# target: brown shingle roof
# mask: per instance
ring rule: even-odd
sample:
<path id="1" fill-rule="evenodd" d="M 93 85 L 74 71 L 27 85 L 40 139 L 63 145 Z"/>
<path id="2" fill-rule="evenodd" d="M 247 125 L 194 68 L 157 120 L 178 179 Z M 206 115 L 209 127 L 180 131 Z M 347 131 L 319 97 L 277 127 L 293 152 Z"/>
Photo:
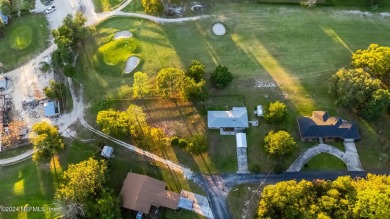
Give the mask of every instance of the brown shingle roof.
<path id="1" fill-rule="evenodd" d="M 120 193 L 122 196 L 122 207 L 141 212 L 148 214 L 150 210 L 151 205 L 158 207 L 160 206 L 170 208 L 175 210 L 177 208 L 180 196 L 180 194 L 165 190 L 166 184 L 165 182 L 143 175 L 134 173 L 128 173 Z"/>

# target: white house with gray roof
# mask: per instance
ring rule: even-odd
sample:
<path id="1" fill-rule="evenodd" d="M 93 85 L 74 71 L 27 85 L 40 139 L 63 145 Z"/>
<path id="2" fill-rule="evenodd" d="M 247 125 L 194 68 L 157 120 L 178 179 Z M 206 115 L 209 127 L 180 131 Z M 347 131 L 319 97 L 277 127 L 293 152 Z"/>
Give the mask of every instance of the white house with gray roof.
<path id="1" fill-rule="evenodd" d="M 231 111 L 208 111 L 208 128 L 213 129 L 220 129 L 220 133 L 223 135 L 235 135 L 236 132 L 240 132 L 249 127 L 247 109 L 246 107 L 233 107 Z"/>

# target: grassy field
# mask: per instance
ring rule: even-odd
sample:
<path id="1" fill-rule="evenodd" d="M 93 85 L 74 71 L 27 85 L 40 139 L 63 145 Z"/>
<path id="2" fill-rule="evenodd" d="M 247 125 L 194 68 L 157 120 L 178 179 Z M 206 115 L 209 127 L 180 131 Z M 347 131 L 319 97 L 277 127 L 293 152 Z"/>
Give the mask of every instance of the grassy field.
<path id="1" fill-rule="evenodd" d="M 229 209 L 233 219 L 248 218 L 255 218 L 258 204 L 259 203 L 260 195 L 259 191 L 263 190 L 264 186 L 259 187 L 259 184 L 244 184 L 232 188 L 228 194 L 227 198 Z M 249 200 L 249 204 L 247 204 L 248 202 Z"/>
<path id="2" fill-rule="evenodd" d="M 337 170 L 347 170 L 346 166 L 343 161 L 342 161 L 336 157 L 326 153 L 322 153 L 312 158 L 302 169 L 304 171 L 323 170 L 330 170 L 328 169 Z"/>
<path id="3" fill-rule="evenodd" d="M 129 12 L 131 12 L 144 13 L 144 9 L 142 5 L 142 1 L 140 0 L 133 0 L 123 9 L 122 10 L 122 11 Z"/>
<path id="4" fill-rule="evenodd" d="M 95 7 L 95 11 L 98 12 L 103 12 L 112 10 L 119 6 L 120 4 L 124 2 L 124 0 L 93 0 L 93 3 Z"/>
<path id="5" fill-rule="evenodd" d="M 21 64 L 31 59 L 31 57 L 44 49 L 48 44 L 49 31 L 47 27 L 47 22 L 45 16 L 41 14 L 32 14 L 13 19 L 12 24 L 5 27 L 5 37 L 0 40 L 0 61 L 3 65 L 0 71 L 5 72 L 15 68 Z"/>
<path id="6" fill-rule="evenodd" d="M 56 207 L 53 203 L 55 191 L 57 187 L 57 183 L 54 172 L 53 165 L 44 164 L 38 165 L 31 160 L 28 160 L 16 165 L 0 168 L 0 201 L 0 205 L 5 206 L 21 206 Z M 176 173 L 163 166 L 158 166 L 150 160 L 136 155 L 121 147 L 106 141 L 106 143 L 112 145 L 115 150 L 116 157 L 109 162 L 109 168 L 108 187 L 114 189 L 115 194 L 119 194 L 123 182 L 128 172 L 134 172 L 148 175 L 165 181 L 169 190 L 179 192 L 183 189 L 189 191 L 197 192 L 199 194 L 206 195 L 198 186 L 191 182 L 184 179 L 182 175 Z M 85 144 L 78 142 L 73 142 L 61 155 L 56 164 L 59 175 L 70 164 L 77 163 L 87 159 L 95 154 L 99 151 L 99 144 L 101 141 Z M 2 213 L 0 217 L 5 219 L 14 218 L 22 219 L 27 218 L 52 218 L 57 212 L 52 212 L 38 213 L 34 212 Z M 173 211 L 168 209 L 163 211 L 162 218 L 172 218 L 176 217 L 195 218 L 202 218 L 191 212 L 185 211 Z M 84 132 L 84 136 L 94 137 L 90 133 Z M 79 130 L 83 133 L 82 129 Z"/>
<path id="7" fill-rule="evenodd" d="M 3 147 L 3 151 L 0 154 L 0 159 L 4 159 L 16 156 L 28 150 L 32 149 L 32 145 L 30 144 L 26 144 L 26 145 L 15 147 L 17 148 L 13 148 L 7 149 L 9 148 L 4 149 Z"/>
<path id="8" fill-rule="evenodd" d="M 365 48 L 372 42 L 388 46 L 386 31 L 390 26 L 388 19 L 377 16 L 367 17 L 344 13 L 334 8 L 320 7 L 309 9 L 297 6 L 283 6 L 263 5 L 247 2 L 235 3 L 213 4 L 212 13 L 217 17 L 191 22 L 159 25 L 145 20 L 121 17 L 110 19 L 97 26 L 97 35 L 86 43 L 77 69 L 88 74 L 80 74 L 78 79 L 85 85 L 86 99 L 90 100 L 93 107 L 89 120 L 93 121 L 99 107 L 105 98 L 131 99 L 132 87 L 132 75 L 122 75 L 115 72 L 96 71 L 92 58 L 98 48 L 109 40 L 115 32 L 122 30 L 131 30 L 139 45 L 134 53 L 141 58 L 141 65 L 135 69 L 145 71 L 154 81 L 157 70 L 163 67 L 172 67 L 185 68 L 192 60 L 197 59 L 206 65 L 206 78 L 219 63 L 228 66 L 234 77 L 233 83 L 224 90 L 210 89 L 211 98 L 205 102 L 213 103 L 215 108 L 230 108 L 240 103 L 232 101 L 228 105 L 226 100 L 216 100 L 215 96 L 228 96 L 233 95 L 242 96 L 249 113 L 249 120 L 257 119 L 252 112 L 255 106 L 259 104 L 264 105 L 278 99 L 288 105 L 288 117 L 284 123 L 278 126 L 265 124 L 264 120 L 259 119 L 260 126 L 248 128 L 248 152 L 249 166 L 264 172 L 270 170 L 277 161 L 264 153 L 263 140 L 266 133 L 273 129 L 288 129 L 298 142 L 298 150 L 290 156 L 283 159 L 282 166 L 287 168 L 302 151 L 317 143 L 306 143 L 298 141 L 298 131 L 296 127 L 296 118 L 300 115 L 310 115 L 312 110 L 327 110 L 330 114 L 358 122 L 363 141 L 356 143 L 364 169 L 388 168 L 390 165 L 379 161 L 379 153 L 389 153 L 388 149 L 384 150 L 378 138 L 389 139 L 390 132 L 385 128 L 390 119 L 386 116 L 377 122 L 367 122 L 337 106 L 328 91 L 328 79 L 338 68 L 350 66 L 352 51 Z M 178 160 L 187 164 L 195 170 L 224 172 L 236 170 L 235 145 L 234 138 L 219 136 L 218 131 L 205 130 L 210 142 L 209 152 L 201 157 L 192 157 L 179 150 L 174 150 Z M 157 102 L 144 109 L 154 113 L 151 126 L 166 121 L 168 127 L 179 135 L 186 135 L 189 128 L 173 128 L 178 124 L 191 124 L 193 119 L 174 116 L 167 117 L 181 112 L 169 103 Z M 223 22 L 227 28 L 227 35 L 217 37 L 211 33 L 211 27 L 216 22 Z M 205 110 L 209 106 L 195 106 L 205 122 Z M 265 87 L 261 85 L 273 83 L 278 87 Z M 175 155 L 169 151 L 168 156 Z M 141 102 L 134 102 L 142 106 Z M 380 129 L 382 134 L 377 134 Z"/>

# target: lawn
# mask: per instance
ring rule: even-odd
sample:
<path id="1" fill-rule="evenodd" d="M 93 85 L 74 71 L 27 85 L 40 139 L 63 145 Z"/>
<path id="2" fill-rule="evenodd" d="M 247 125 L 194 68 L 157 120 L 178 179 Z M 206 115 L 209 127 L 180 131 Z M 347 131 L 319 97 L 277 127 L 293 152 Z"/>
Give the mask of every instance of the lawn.
<path id="1" fill-rule="evenodd" d="M 133 12 L 140 13 L 144 13 L 144 9 L 142 5 L 142 1 L 140 0 L 133 0 L 123 9 L 122 10 L 122 11 L 127 12 Z"/>
<path id="2" fill-rule="evenodd" d="M 31 160 L 28 160 L 16 165 L 0 168 L 0 206 L 10 206 L 19 207 L 23 206 L 40 207 L 55 207 L 52 203 L 55 191 L 54 178 L 47 165 L 38 165 Z M 13 218 L 23 219 L 27 218 L 32 219 L 51 218 L 55 215 L 55 211 L 49 212 L 35 212 L 19 211 L 17 212 L 2 212 L 0 218 L 14 219 Z"/>
<path id="3" fill-rule="evenodd" d="M 53 165 L 44 164 L 38 165 L 30 159 L 19 164 L 0 168 L 0 201 L 0 205 L 5 206 L 13 206 L 56 207 L 53 203 L 55 191 L 57 187 L 57 183 L 53 169 Z M 116 157 L 109 162 L 109 168 L 108 187 L 114 189 L 115 194 L 119 194 L 123 182 L 128 172 L 134 172 L 148 175 L 165 181 L 169 190 L 180 192 L 182 189 L 204 195 L 205 194 L 198 186 L 191 182 L 184 179 L 182 175 L 176 173 L 163 166 L 157 166 L 150 160 L 144 157 L 139 156 L 125 149 L 110 142 L 104 141 L 114 147 Z M 99 145 L 102 139 L 86 144 L 76 141 L 72 142 L 61 155 L 59 160 L 57 159 L 57 171 L 60 175 L 62 170 L 66 170 L 68 165 L 85 160 L 94 155 L 99 151 Z M 9 213 L 0 215 L 1 219 L 5 214 L 5 218 L 52 218 L 56 212 L 29 212 Z M 202 218 L 191 212 L 185 211 L 173 211 L 168 209 L 163 211 L 162 218 L 182 217 L 189 218 Z M 80 129 L 83 137 L 97 137 Z"/>
<path id="4" fill-rule="evenodd" d="M 93 3 L 95 7 L 95 11 L 98 12 L 103 12 L 112 10 L 119 6 L 121 6 L 119 5 L 125 1 L 123 0 L 93 0 Z"/>
<path id="5" fill-rule="evenodd" d="M 28 150 L 32 149 L 32 145 L 30 144 L 24 144 L 26 145 L 19 146 L 15 148 L 9 148 L 4 149 L 4 147 L 2 152 L 0 152 L 0 159 L 4 159 L 16 156 L 27 151 Z"/>
<path id="6" fill-rule="evenodd" d="M 264 186 L 259 187 L 259 184 L 243 184 L 232 188 L 228 194 L 227 198 L 229 209 L 233 219 L 246 218 L 255 218 L 256 213 L 258 204 L 260 199 L 260 192 L 263 190 Z"/>
<path id="7" fill-rule="evenodd" d="M 0 39 L 0 61 L 3 65 L 0 71 L 5 72 L 9 71 L 30 60 L 33 56 L 42 51 L 47 47 L 48 43 L 49 31 L 47 25 L 47 21 L 44 15 L 40 14 L 32 14 L 12 19 L 12 23 L 5 27 L 5 37 Z"/>
<path id="8" fill-rule="evenodd" d="M 326 153 L 322 153 L 318 155 L 309 160 L 309 162 L 303 166 L 302 170 L 305 171 L 309 171 L 328 170 L 330 169 L 335 170 L 347 170 L 345 163 L 341 160 L 334 156 Z"/>
<path id="9" fill-rule="evenodd" d="M 298 141 L 298 131 L 296 127 L 296 117 L 302 115 L 310 115 L 312 110 L 326 110 L 333 116 L 340 116 L 345 119 L 358 121 L 363 140 L 357 144 L 363 167 L 367 169 L 386 168 L 390 165 L 384 162 L 379 162 L 379 153 L 389 153 L 388 149 L 384 150 L 379 141 L 378 130 L 382 130 L 382 137 L 389 140 L 390 134 L 385 127 L 390 119 L 385 117 L 379 122 L 367 122 L 334 104 L 334 100 L 328 92 L 328 79 L 338 68 L 350 66 L 351 52 L 366 47 L 373 42 L 383 45 L 389 45 L 386 31 L 390 26 L 388 19 L 377 16 L 365 17 L 345 13 L 334 8 L 320 7 L 309 9 L 298 6 L 285 6 L 263 5 L 249 2 L 231 3 L 213 3 L 211 12 L 218 16 L 191 22 L 161 25 L 141 19 L 120 17 L 107 20 L 97 26 L 97 35 L 86 42 L 77 69 L 88 74 L 79 74 L 78 78 L 85 86 L 86 98 L 91 101 L 93 108 L 89 121 L 93 121 L 102 100 L 110 98 L 131 100 L 133 75 L 123 75 L 113 72 L 93 70 L 97 67 L 91 60 L 97 48 L 108 42 L 115 32 L 123 30 L 130 30 L 138 42 L 135 54 L 141 58 L 141 64 L 135 69 L 146 72 L 154 82 L 157 71 L 163 67 L 172 67 L 185 68 L 194 58 L 206 65 L 206 79 L 218 64 L 227 65 L 235 80 L 226 89 L 220 90 L 209 87 L 211 97 L 205 103 L 214 103 L 214 109 L 232 108 L 233 104 L 226 104 L 226 100 L 217 101 L 213 96 L 242 96 L 249 113 L 249 120 L 259 119 L 260 126 L 248 128 L 248 151 L 249 167 L 264 172 L 269 171 L 277 161 L 264 153 L 263 140 L 266 133 L 273 129 L 287 129 L 297 141 L 299 149 L 290 156 L 282 158 L 282 167 L 287 168 L 301 152 L 317 143 L 307 143 Z M 191 157 L 179 150 L 175 150 L 177 158 L 197 170 L 215 172 L 236 171 L 234 138 L 219 136 L 217 131 L 205 131 L 210 141 L 209 152 L 201 157 Z M 252 109 L 259 104 L 265 105 L 277 99 L 287 104 L 289 116 L 284 123 L 278 126 L 265 124 L 264 120 L 253 115 Z M 152 124 L 166 121 L 171 130 L 180 135 L 186 134 L 188 127 L 176 128 L 165 112 L 171 112 L 178 122 L 183 118 L 175 116 L 181 112 L 169 103 L 163 106 L 157 102 L 146 109 L 154 114 Z M 211 26 L 218 21 L 224 23 L 227 28 L 227 36 L 216 36 L 211 33 Z M 197 105 L 196 108 L 202 118 L 206 121 L 205 110 L 208 106 Z M 192 122 L 188 116 L 179 127 Z M 262 86 L 273 82 L 277 87 Z"/>

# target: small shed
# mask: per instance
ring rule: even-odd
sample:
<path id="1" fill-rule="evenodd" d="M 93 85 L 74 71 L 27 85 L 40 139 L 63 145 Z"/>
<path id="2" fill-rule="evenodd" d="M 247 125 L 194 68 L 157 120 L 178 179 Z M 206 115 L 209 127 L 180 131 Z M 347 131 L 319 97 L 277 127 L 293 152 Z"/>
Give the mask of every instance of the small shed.
<path id="1" fill-rule="evenodd" d="M 1 77 L 0 80 L 0 91 L 7 90 L 9 87 L 9 78 L 5 77 Z"/>
<path id="2" fill-rule="evenodd" d="M 112 158 L 111 157 L 113 153 L 113 148 L 109 146 L 104 146 L 101 153 L 101 156 L 108 158 Z"/>
<path id="3" fill-rule="evenodd" d="M 193 201 L 189 199 L 182 197 L 181 198 L 180 196 L 179 201 L 178 207 L 184 209 L 192 211 L 193 209 Z"/>
<path id="4" fill-rule="evenodd" d="M 244 133 L 236 133 L 236 147 L 239 148 L 247 148 L 247 143 L 246 134 Z"/>
<path id="5" fill-rule="evenodd" d="M 137 212 L 136 219 L 142 219 L 143 215 L 143 213 L 141 212 Z"/>
<path id="6" fill-rule="evenodd" d="M 49 101 L 51 102 L 44 103 L 44 115 L 47 117 L 52 117 L 56 116 L 60 114 L 60 109 L 59 111 L 58 103 L 54 101 Z"/>
<path id="7" fill-rule="evenodd" d="M 0 13 L 0 19 L 3 24 L 8 24 L 9 19 L 8 16 L 7 16 L 1 13 L 3 12 L 0 12 Z"/>
<path id="8" fill-rule="evenodd" d="M 258 105 L 255 112 L 253 113 L 256 115 L 260 117 L 264 116 L 263 115 L 263 109 L 262 105 Z"/>

